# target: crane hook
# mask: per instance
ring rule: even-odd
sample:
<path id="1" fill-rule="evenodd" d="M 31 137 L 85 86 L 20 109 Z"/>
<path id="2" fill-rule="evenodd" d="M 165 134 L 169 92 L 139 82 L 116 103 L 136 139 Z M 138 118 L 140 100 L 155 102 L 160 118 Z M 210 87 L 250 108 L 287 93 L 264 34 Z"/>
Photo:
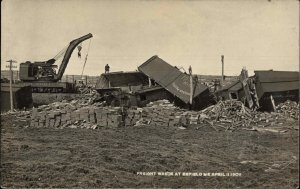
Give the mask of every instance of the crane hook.
<path id="1" fill-rule="evenodd" d="M 78 58 L 81 58 L 81 54 L 82 44 L 80 44 L 77 46 L 78 50 Z"/>

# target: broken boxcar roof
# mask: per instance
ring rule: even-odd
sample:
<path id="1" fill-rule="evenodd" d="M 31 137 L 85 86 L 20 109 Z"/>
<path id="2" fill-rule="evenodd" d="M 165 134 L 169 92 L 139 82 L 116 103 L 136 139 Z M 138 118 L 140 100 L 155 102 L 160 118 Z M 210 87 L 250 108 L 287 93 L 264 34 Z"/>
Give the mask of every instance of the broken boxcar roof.
<path id="1" fill-rule="evenodd" d="M 171 93 L 181 99 L 183 102 L 188 103 L 190 98 L 190 79 L 188 74 L 184 73 L 183 73 L 176 67 L 174 67 L 169 64 L 157 56 L 155 55 L 148 60 L 140 66 L 139 65 L 138 70 L 142 72 Z M 206 86 L 198 83 L 195 87 L 193 97 L 197 97 L 200 94 L 208 89 Z"/>

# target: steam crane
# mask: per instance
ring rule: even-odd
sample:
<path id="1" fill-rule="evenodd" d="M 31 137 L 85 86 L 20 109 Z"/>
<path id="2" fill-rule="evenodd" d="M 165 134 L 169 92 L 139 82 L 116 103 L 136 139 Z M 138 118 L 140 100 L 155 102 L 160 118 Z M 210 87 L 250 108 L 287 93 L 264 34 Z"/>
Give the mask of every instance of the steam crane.
<path id="1" fill-rule="evenodd" d="M 58 82 L 62 77 L 69 62 L 69 60 L 75 48 L 84 41 L 93 37 L 94 36 L 90 33 L 86 35 L 72 41 L 70 43 L 67 47 L 60 52 L 53 58 L 46 61 L 33 62 L 27 61 L 20 64 L 19 78 L 23 82 L 24 86 L 26 84 L 31 85 L 32 89 L 32 92 L 39 93 L 49 93 L 70 92 L 74 92 L 71 90 L 75 89 L 75 85 L 72 83 Z M 57 73 L 56 74 L 57 65 L 54 63 L 63 56 L 63 58 L 60 65 Z"/>

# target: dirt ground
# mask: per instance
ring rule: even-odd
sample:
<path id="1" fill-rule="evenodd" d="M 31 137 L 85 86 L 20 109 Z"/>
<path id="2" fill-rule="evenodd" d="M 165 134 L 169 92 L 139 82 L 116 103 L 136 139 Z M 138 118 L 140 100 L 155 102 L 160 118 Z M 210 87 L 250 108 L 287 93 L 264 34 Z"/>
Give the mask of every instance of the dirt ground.
<path id="1" fill-rule="evenodd" d="M 1 186 L 15 188 L 43 188 L 47 187 L 64 188 L 82 187 L 87 188 L 152 188 L 156 187 L 183 188 L 297 188 L 299 181 L 298 177 L 299 169 L 298 141 L 299 135 L 298 130 L 290 130 L 284 133 L 263 132 L 239 130 L 233 132 L 215 131 L 208 126 L 202 125 L 190 127 L 184 131 L 177 128 L 150 126 L 119 128 L 102 128 L 94 130 L 66 128 L 62 129 L 46 128 L 25 128 L 26 122 L 17 121 L 12 115 L 1 116 Z M 137 175 L 137 172 L 160 172 L 201 173 L 211 173 L 211 176 L 149 176 Z M 212 176 L 215 173 L 237 173 L 242 175 L 228 176 Z"/>

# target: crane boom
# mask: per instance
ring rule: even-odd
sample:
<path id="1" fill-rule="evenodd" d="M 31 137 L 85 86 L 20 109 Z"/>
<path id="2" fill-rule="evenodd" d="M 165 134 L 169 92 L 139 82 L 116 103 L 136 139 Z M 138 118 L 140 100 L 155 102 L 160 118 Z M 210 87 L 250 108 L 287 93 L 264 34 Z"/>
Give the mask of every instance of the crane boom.
<path id="1" fill-rule="evenodd" d="M 73 51 L 76 47 L 78 45 L 82 42 L 92 37 L 93 37 L 91 33 L 88 34 L 72 41 L 70 43 L 69 47 L 67 49 L 63 59 L 60 67 L 58 71 L 57 76 L 56 74 L 53 80 L 55 82 L 61 79 L 64 73 L 68 63 Z"/>
<path id="2" fill-rule="evenodd" d="M 57 74 L 56 75 L 54 68 L 58 67 L 54 64 L 56 60 L 55 58 L 50 59 L 47 61 L 32 62 L 28 61 L 25 62 L 20 64 L 20 80 L 24 81 L 25 82 L 58 82 L 62 77 L 69 62 L 69 60 L 75 48 L 82 42 L 94 36 L 90 33 L 86 35 L 85 35 L 70 42 L 66 50 L 65 51 L 63 59 L 60 66 Z"/>

